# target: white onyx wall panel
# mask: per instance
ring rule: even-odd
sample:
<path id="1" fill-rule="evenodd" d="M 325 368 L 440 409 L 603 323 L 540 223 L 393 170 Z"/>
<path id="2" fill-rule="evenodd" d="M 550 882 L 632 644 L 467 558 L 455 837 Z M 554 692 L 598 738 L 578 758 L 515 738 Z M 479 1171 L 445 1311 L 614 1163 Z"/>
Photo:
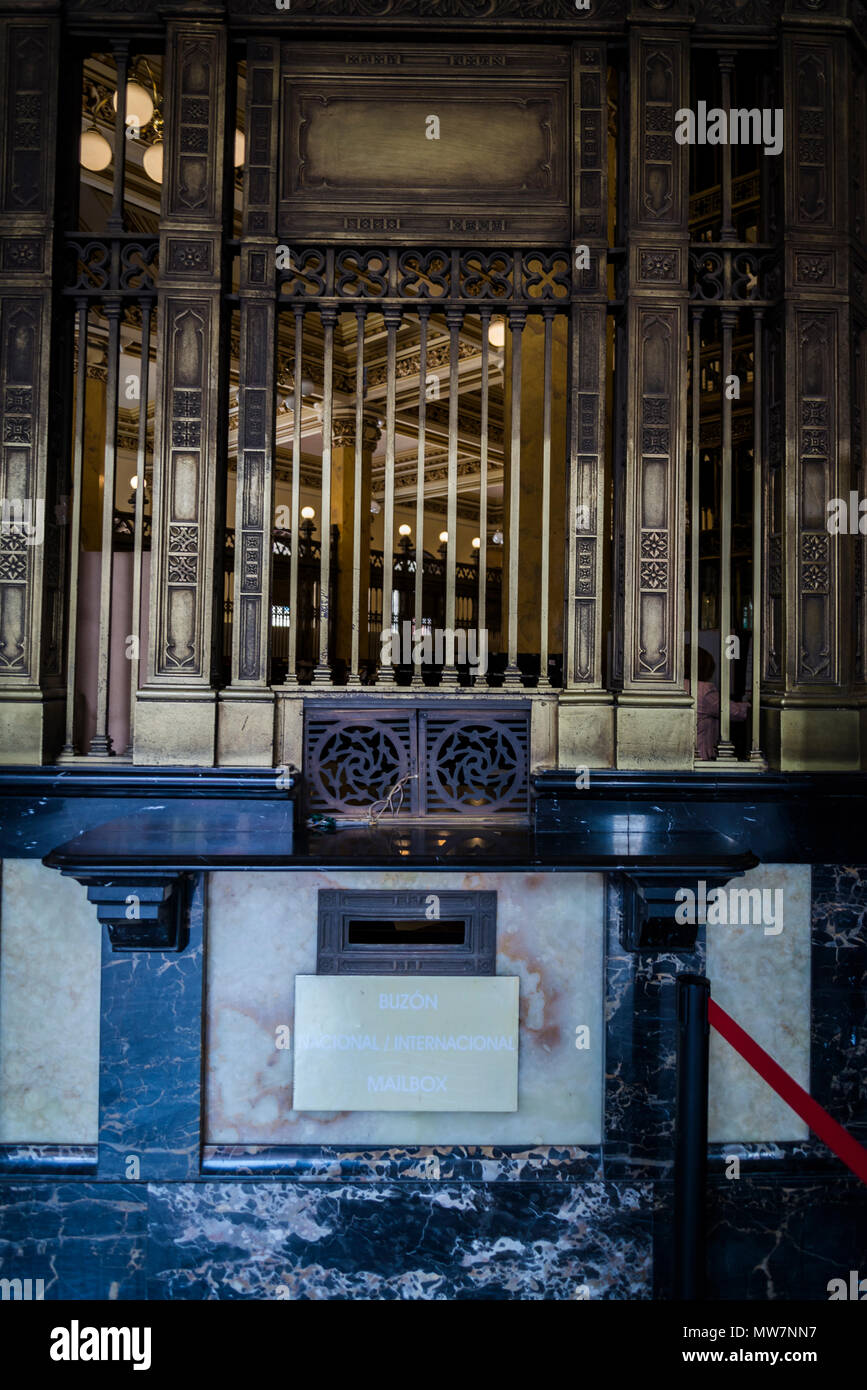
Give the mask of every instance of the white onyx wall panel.
<path id="1" fill-rule="evenodd" d="M 2 862 L 2 897 L 0 901 L 0 1142 L 10 1144 L 89 1144 L 97 1142 L 100 1005 L 101 930 L 94 908 L 87 900 L 85 887 L 32 859 L 8 859 Z"/>
<path id="2" fill-rule="evenodd" d="M 603 1078 L 604 882 L 599 874 L 329 873 L 325 872 L 211 874 L 208 887 L 207 993 L 207 1142 L 214 1144 L 425 1145 L 432 1144 L 587 1145 L 601 1142 Z M 316 974 L 317 890 L 372 889 L 496 891 L 497 895 L 497 973 L 520 979 L 520 1021 L 518 1109 L 515 1113 L 392 1113 L 382 1112 L 302 1113 L 294 1111 L 292 1050 L 275 1047 L 276 1028 L 288 1024 L 294 1037 L 294 976 Z M 576 1028 L 588 1026 L 590 1047 L 576 1048 Z"/>
<path id="3" fill-rule="evenodd" d="M 707 926 L 707 971 L 714 1000 L 805 1089 L 810 1090 L 811 874 L 810 866 L 762 865 L 729 883 L 726 889 L 760 889 L 764 920 L 738 924 L 709 922 Z M 797 1141 L 807 1137 L 808 1127 L 729 1044 L 711 1028 L 709 1094 L 709 1142 Z"/>

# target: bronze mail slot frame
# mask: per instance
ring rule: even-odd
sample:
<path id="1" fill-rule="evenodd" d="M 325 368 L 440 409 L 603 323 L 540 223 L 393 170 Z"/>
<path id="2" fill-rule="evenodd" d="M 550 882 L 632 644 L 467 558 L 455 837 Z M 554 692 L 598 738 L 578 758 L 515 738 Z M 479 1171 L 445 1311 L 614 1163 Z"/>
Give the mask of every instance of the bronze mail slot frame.
<path id="1" fill-rule="evenodd" d="M 438 890 L 435 883 L 431 890 L 318 890 L 317 974 L 495 975 L 496 966 L 497 894 L 491 890 Z M 428 945 L 408 939 L 405 945 L 391 947 L 350 943 L 349 923 L 383 918 L 430 919 L 432 899 L 439 919 L 463 919 L 466 934 L 462 945 Z"/>

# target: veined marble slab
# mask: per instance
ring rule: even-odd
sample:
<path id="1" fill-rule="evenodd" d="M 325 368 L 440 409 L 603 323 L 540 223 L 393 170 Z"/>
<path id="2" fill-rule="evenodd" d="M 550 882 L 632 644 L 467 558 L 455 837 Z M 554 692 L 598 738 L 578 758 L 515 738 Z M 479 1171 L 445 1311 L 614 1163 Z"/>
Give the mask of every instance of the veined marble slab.
<path id="1" fill-rule="evenodd" d="M 0 1143 L 93 1144 L 98 1140 L 98 1084 L 99 1056 L 101 927 L 83 886 L 32 859 L 8 859 L 2 862 L 2 897 L 0 901 Z"/>
<path id="2" fill-rule="evenodd" d="M 603 988 L 604 884 L 601 874 L 429 874 L 423 872 L 247 873 L 210 875 L 208 889 L 207 996 L 207 1143 L 250 1143 L 383 1145 L 425 1144 L 587 1145 L 601 1142 L 603 1067 Z M 517 1113 L 299 1113 L 292 1109 L 292 1050 L 276 1047 L 277 1029 L 286 1024 L 294 1038 L 294 979 L 316 972 L 317 895 L 318 889 L 434 889 L 496 890 L 498 925 L 497 974 L 520 977 L 520 1035 Z M 589 1026 L 589 1048 L 576 1048 L 576 1029 Z"/>

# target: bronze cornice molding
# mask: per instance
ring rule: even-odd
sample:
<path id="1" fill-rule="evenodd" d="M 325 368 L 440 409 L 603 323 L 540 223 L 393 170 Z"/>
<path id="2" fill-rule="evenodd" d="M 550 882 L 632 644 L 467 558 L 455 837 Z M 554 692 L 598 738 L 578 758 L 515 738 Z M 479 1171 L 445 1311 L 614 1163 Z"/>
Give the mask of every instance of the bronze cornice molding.
<path id="1" fill-rule="evenodd" d="M 30 19 L 60 14 L 65 7 L 64 0 L 27 0 L 26 7 L 22 4 L 22 0 L 0 0 L 0 15 L 12 16 L 25 22 Z"/>
<path id="2" fill-rule="evenodd" d="M 867 28 L 867 6 L 863 0 L 630 0 L 593 0 L 589 12 L 576 12 L 573 0 L 449 0 L 446 7 L 438 0 L 292 0 L 289 10 L 278 9 L 274 0 L 28 0 L 28 16 L 63 14 L 72 28 L 111 21 L 124 28 L 159 25 L 170 20 L 227 21 L 235 28 L 270 29 L 283 33 L 302 28 L 343 28 L 363 23 L 390 26 L 410 22 L 418 29 L 445 33 L 501 26 L 500 32 L 544 29 L 554 37 L 590 37 L 602 30 L 621 30 L 627 24 L 686 22 L 701 30 L 743 30 L 775 31 L 783 18 L 821 22 L 829 20 L 851 24 L 857 30 Z M 21 0 L 0 0 L 0 13 L 23 18 Z"/>

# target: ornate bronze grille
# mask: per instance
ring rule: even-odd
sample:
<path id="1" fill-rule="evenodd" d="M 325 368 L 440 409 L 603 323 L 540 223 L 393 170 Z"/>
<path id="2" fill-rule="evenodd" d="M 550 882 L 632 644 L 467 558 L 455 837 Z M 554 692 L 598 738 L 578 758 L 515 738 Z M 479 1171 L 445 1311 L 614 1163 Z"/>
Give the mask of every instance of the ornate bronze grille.
<path id="1" fill-rule="evenodd" d="M 529 714 L 526 709 L 504 706 L 489 710 L 487 702 L 483 711 L 447 706 L 376 706 L 352 710 L 309 707 L 305 719 L 305 765 L 310 810 L 362 820 L 378 813 L 385 819 L 418 817 L 491 816 L 527 817 L 529 806 Z M 399 785 L 403 794 L 388 801 L 389 793 Z"/>

